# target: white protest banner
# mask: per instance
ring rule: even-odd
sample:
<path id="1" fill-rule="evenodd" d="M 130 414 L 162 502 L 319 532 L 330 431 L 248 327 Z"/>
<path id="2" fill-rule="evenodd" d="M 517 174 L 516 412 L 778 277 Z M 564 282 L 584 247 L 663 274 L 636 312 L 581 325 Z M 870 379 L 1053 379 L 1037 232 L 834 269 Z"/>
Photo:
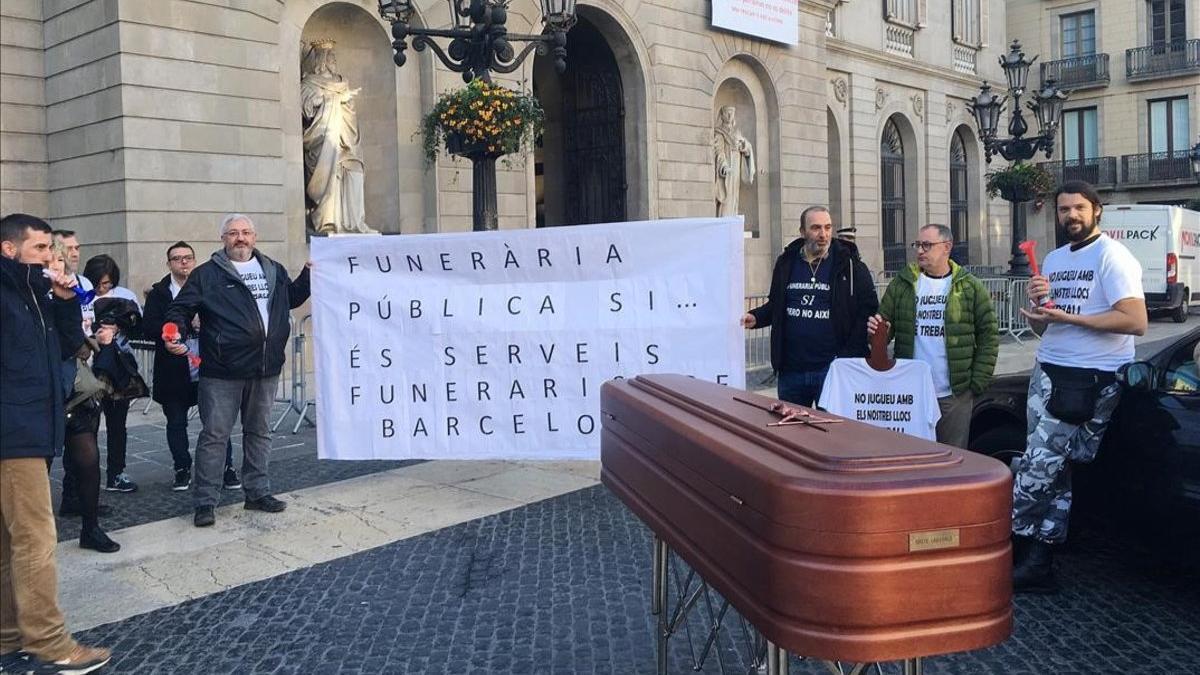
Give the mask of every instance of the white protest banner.
<path id="1" fill-rule="evenodd" d="M 743 311 L 743 226 L 740 218 L 669 220 L 528 230 L 395 236 L 318 238 L 312 241 L 313 324 L 317 394 L 319 457 L 337 459 L 598 459 L 600 440 L 599 386 L 611 378 L 672 371 L 738 387 L 744 387 L 744 337 L 738 321 Z"/>
<path id="2" fill-rule="evenodd" d="M 785 44 L 794 45 L 799 44 L 799 20 L 798 11 L 799 3 L 795 0 L 712 0 L 712 26 Z"/>

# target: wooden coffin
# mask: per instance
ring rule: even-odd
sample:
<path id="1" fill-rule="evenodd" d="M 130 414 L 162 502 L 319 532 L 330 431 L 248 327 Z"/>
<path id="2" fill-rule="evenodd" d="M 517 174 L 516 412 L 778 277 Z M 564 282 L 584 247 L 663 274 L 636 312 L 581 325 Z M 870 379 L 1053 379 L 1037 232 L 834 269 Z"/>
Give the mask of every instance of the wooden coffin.
<path id="1" fill-rule="evenodd" d="M 771 641 L 793 653 L 821 659 L 861 662 L 888 661 L 983 648 L 1000 643 L 1011 634 L 1010 469 L 991 458 L 848 420 L 827 426 L 827 433 L 808 426 L 767 427 L 780 417 L 735 398 L 770 406 L 775 400 L 679 375 L 653 375 L 606 383 L 602 389 L 602 482 Z"/>

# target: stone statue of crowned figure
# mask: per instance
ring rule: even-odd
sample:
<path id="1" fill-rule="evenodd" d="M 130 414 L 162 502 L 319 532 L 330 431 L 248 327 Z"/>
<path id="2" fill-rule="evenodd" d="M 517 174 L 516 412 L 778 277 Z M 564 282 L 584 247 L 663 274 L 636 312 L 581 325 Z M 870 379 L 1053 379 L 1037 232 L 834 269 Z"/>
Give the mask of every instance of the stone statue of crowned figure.
<path id="1" fill-rule="evenodd" d="M 739 215 L 739 203 L 740 187 L 742 183 L 749 185 L 753 184 L 756 171 L 753 146 L 750 142 L 736 127 L 736 110 L 734 106 L 723 106 L 719 112 L 719 119 L 715 129 L 713 145 L 715 160 L 716 210 L 719 217 Z"/>
<path id="2" fill-rule="evenodd" d="M 337 69 L 333 39 L 312 41 L 305 49 L 302 60 L 301 92 L 307 221 L 312 231 L 319 234 L 376 233 L 365 221 L 364 196 L 364 166 L 359 152 L 360 132 L 353 101 L 360 89 L 353 89 Z"/>

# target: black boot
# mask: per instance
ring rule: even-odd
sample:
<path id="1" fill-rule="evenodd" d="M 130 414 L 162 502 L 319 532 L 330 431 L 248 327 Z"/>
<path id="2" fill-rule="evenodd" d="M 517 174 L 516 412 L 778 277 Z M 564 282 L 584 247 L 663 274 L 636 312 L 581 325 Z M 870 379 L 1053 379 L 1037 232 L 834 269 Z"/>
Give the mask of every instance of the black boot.
<path id="1" fill-rule="evenodd" d="M 80 535 L 80 547 L 94 550 L 104 553 L 112 553 L 120 550 L 120 545 L 112 540 L 98 525 L 83 528 Z"/>
<path id="2" fill-rule="evenodd" d="M 1021 566 L 1027 556 L 1030 541 L 1032 541 L 1032 537 L 1013 534 L 1011 538 L 1012 552 L 1012 560 L 1014 568 Z"/>
<path id="3" fill-rule="evenodd" d="M 1027 549 L 1021 561 L 1013 570 L 1013 589 L 1015 593 L 1025 593 L 1048 594 L 1058 592 L 1058 587 L 1053 573 L 1052 562 L 1052 549 L 1051 545 L 1030 537 L 1026 543 Z"/>

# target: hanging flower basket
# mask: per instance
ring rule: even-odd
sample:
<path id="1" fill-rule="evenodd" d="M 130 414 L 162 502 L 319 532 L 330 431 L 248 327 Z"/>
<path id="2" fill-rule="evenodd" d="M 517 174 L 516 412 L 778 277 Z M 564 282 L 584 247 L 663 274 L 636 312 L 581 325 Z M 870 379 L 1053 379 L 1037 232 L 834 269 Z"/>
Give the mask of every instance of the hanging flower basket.
<path id="1" fill-rule="evenodd" d="M 1057 188 L 1057 182 L 1053 174 L 1036 165 L 1020 162 L 1016 162 L 1004 169 L 989 172 L 986 177 L 987 195 L 992 198 L 999 196 L 1005 200 L 1015 203 L 1046 200 Z"/>
<path id="2" fill-rule="evenodd" d="M 543 129 L 544 113 L 536 98 L 530 94 L 518 92 L 503 86 L 476 79 L 462 88 L 442 94 L 432 109 L 422 120 L 423 149 L 428 162 L 435 160 L 440 147 L 444 147 L 449 154 L 472 158 L 495 157 L 530 149 Z"/>

